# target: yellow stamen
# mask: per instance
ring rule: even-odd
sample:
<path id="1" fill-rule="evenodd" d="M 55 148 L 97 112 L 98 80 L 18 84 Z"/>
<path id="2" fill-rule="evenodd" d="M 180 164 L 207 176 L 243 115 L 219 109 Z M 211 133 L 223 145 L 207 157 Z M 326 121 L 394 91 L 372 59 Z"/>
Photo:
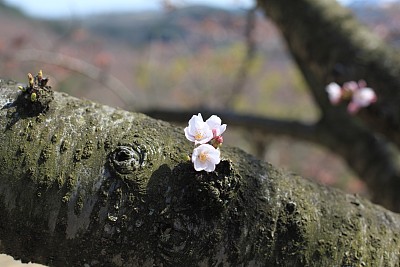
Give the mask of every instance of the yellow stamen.
<path id="1" fill-rule="evenodd" d="M 208 154 L 203 152 L 199 154 L 199 158 L 201 162 L 203 162 L 207 161 L 208 158 Z"/>
<path id="2" fill-rule="evenodd" d="M 203 138 L 203 134 L 200 132 L 196 133 L 197 134 L 193 137 L 197 140 L 201 140 Z"/>

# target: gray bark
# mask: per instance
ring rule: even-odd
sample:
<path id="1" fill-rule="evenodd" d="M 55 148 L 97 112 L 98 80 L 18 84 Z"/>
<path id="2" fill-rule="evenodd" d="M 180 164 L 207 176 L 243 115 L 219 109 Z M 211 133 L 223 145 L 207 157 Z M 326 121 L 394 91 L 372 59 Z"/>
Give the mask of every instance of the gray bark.
<path id="1" fill-rule="evenodd" d="M 140 114 L 120 110 L 71 97 L 57 92 L 43 113 L 19 92 L 14 83 L 1 82 L 0 87 L 0 163 L 0 252 L 10 254 L 25 261 L 30 260 L 52 266 L 399 266 L 400 250 L 399 246 L 400 216 L 375 205 L 364 199 L 313 183 L 297 176 L 280 172 L 272 166 L 258 160 L 238 149 L 222 147 L 222 160 L 214 173 L 196 172 L 185 157 L 193 148 L 185 138 L 182 129 Z"/>

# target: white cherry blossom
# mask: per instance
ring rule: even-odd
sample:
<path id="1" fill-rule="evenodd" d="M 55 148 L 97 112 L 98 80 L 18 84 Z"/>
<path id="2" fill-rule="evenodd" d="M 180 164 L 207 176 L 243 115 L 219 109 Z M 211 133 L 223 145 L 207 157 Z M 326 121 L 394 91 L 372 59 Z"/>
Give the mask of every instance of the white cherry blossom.
<path id="1" fill-rule="evenodd" d="M 202 144 L 193 150 L 192 159 L 193 164 L 196 171 L 200 171 L 205 170 L 206 172 L 210 172 L 214 171 L 217 164 L 219 164 L 220 160 L 220 150 L 215 148 L 211 145 L 207 144 Z"/>
<path id="2" fill-rule="evenodd" d="M 193 115 L 191 119 L 189 121 L 189 125 L 184 130 L 186 138 L 190 141 L 195 143 L 195 145 L 202 144 L 204 144 L 210 141 L 213 137 L 213 133 L 211 129 L 207 123 L 203 121 L 202 115 L 200 113 L 197 115 Z"/>

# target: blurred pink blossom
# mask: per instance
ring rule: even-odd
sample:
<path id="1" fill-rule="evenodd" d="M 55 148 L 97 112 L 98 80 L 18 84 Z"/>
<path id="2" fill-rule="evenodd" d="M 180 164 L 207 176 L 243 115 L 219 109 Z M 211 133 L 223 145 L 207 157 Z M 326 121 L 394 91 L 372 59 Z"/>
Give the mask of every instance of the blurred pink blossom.
<path id="1" fill-rule="evenodd" d="M 357 112 L 360 108 L 369 106 L 371 104 L 377 101 L 377 97 L 373 89 L 366 87 L 356 90 L 353 94 L 353 96 L 351 101 L 348 106 L 348 110 L 350 114 L 353 114 Z"/>
<path id="2" fill-rule="evenodd" d="M 336 105 L 342 101 L 349 101 L 347 109 L 350 114 L 354 114 L 361 108 L 366 107 L 373 103 L 377 101 L 377 96 L 372 88 L 367 87 L 367 83 L 363 80 L 357 82 L 353 81 L 346 82 L 341 86 L 334 82 L 327 85 L 325 89 L 328 95 L 331 104 Z"/>

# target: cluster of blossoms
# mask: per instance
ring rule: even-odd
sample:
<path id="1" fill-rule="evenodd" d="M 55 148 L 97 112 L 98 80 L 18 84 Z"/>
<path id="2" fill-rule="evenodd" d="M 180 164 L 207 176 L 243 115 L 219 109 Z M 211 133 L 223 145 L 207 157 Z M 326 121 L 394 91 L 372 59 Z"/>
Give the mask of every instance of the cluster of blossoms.
<path id="1" fill-rule="evenodd" d="M 360 108 L 366 107 L 377 101 L 377 97 L 375 93 L 372 88 L 369 88 L 364 80 L 360 80 L 359 82 L 351 81 L 347 82 L 340 86 L 336 83 L 332 82 L 326 86 L 326 90 L 328 94 L 330 102 L 335 105 L 336 105 L 342 101 L 350 101 L 347 108 L 349 113 L 352 114 L 356 113 Z"/>
<path id="2" fill-rule="evenodd" d="M 204 170 L 208 172 L 214 171 L 216 166 L 220 161 L 220 152 L 219 148 L 223 142 L 222 134 L 226 129 L 227 124 L 221 124 L 221 120 L 217 115 L 213 115 L 204 122 L 202 116 L 200 113 L 197 115 L 193 115 L 189 121 L 189 125 L 184 129 L 185 135 L 187 139 L 195 144 L 191 159 L 194 165 L 195 170 L 200 171 Z"/>

